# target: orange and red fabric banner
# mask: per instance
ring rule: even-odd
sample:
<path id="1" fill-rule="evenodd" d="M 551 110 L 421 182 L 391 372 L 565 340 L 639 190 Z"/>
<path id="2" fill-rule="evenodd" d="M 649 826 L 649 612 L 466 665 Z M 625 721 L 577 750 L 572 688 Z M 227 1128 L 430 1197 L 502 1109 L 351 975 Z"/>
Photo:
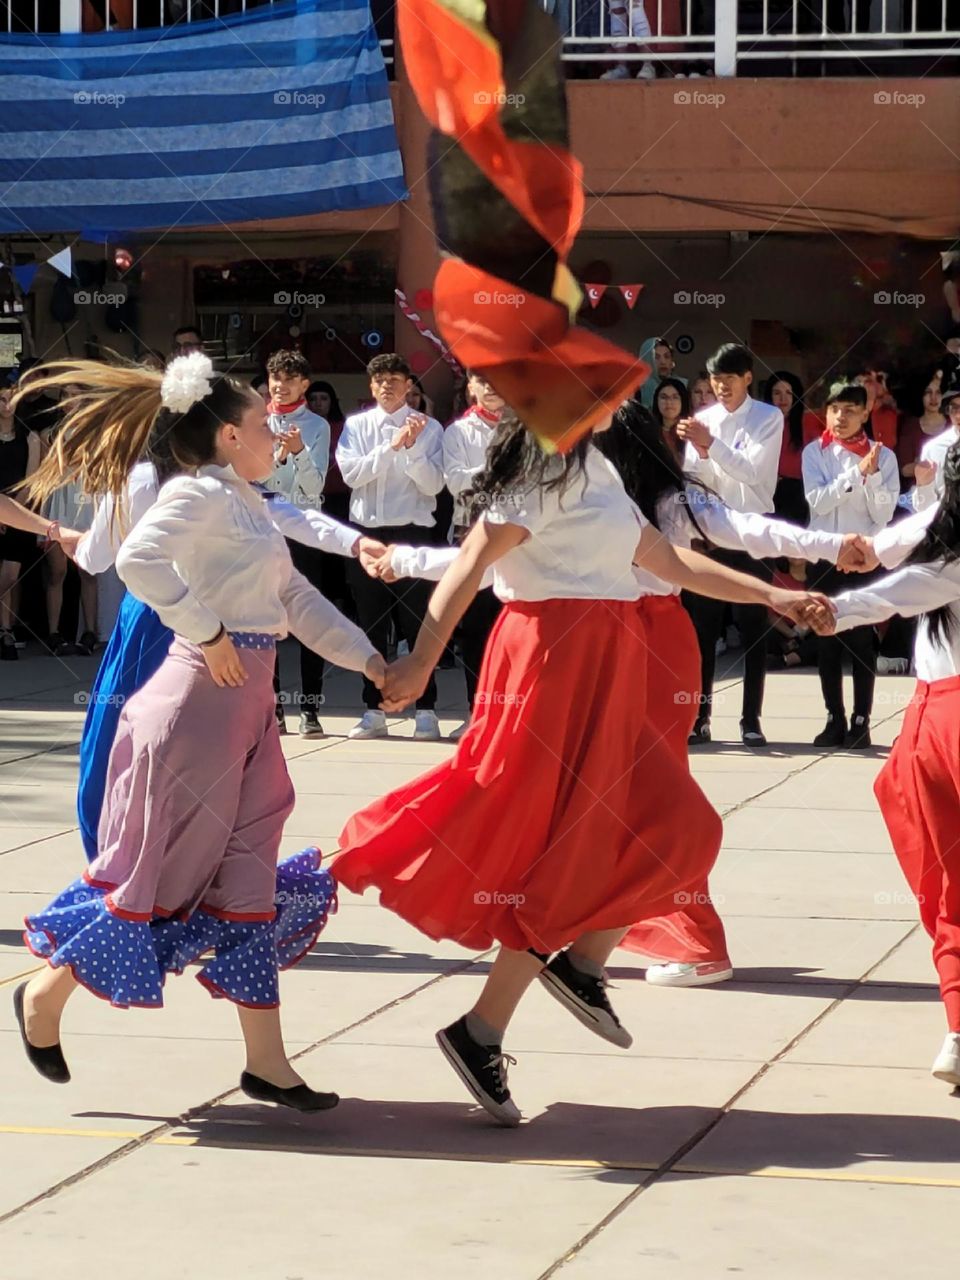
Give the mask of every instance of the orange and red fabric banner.
<path id="1" fill-rule="evenodd" d="M 623 349 L 571 323 L 583 297 L 566 264 L 584 214 L 582 166 L 570 152 L 557 29 L 536 0 L 399 0 L 399 37 L 407 75 L 422 109 L 435 128 L 430 167 L 431 192 L 440 249 L 445 255 L 434 285 L 434 312 L 440 333 L 462 365 L 483 374 L 549 451 L 564 452 L 641 384 L 650 368 Z"/>

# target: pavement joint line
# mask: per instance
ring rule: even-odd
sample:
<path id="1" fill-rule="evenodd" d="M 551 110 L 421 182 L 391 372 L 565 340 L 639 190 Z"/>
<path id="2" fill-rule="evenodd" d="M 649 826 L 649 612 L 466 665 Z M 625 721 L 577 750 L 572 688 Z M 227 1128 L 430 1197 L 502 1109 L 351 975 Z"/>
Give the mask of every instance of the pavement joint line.
<path id="1" fill-rule="evenodd" d="M 10 848 L 0 850 L 0 857 L 24 850 L 47 840 L 57 838 L 78 831 L 79 827 L 76 824 L 63 830 L 51 832 L 47 835 L 38 838 Z M 42 891 L 23 891 L 26 892 L 44 892 Z"/>
<path id="2" fill-rule="evenodd" d="M 917 922 L 857 979 L 843 984 L 846 989 L 833 999 L 826 1007 L 765 1063 L 718 1109 L 713 1117 L 705 1122 L 670 1155 L 561 1256 L 537 1276 L 535 1280 L 551 1280 L 569 1262 L 575 1260 L 613 1222 L 638 1200 L 646 1190 L 675 1170 L 682 1160 L 715 1129 L 742 1098 L 766 1076 L 774 1065 L 782 1062 L 787 1055 L 841 1005 L 881 965 L 886 961 L 917 932 L 921 925 Z"/>
<path id="3" fill-rule="evenodd" d="M 190 1107 L 180 1115 L 153 1127 L 92 1163 L 80 1169 L 17 1206 L 0 1215 L 0 1227 L 30 1209 L 55 1197 L 64 1191 L 91 1178 L 106 1168 L 162 1138 L 173 1136 L 172 1131 L 190 1119 L 201 1115 L 240 1092 L 236 1085 L 219 1095 Z M 463 962 L 449 971 L 435 976 L 408 992 L 391 1000 L 352 1023 L 307 1046 L 291 1056 L 289 1061 L 294 1062 L 305 1055 L 404 1003 L 449 977 L 467 970 L 475 963 L 488 955 L 489 950 Z"/>

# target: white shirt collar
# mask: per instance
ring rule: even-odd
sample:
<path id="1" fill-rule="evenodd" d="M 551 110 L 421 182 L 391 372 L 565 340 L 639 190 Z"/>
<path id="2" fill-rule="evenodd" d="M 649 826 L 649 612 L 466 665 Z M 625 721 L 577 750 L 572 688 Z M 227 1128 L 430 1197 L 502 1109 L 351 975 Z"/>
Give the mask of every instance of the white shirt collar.
<path id="1" fill-rule="evenodd" d="M 197 469 L 197 476 L 209 476 L 234 489 L 247 504 L 255 509 L 262 509 L 262 498 L 252 487 L 250 483 L 239 477 L 232 465 L 221 466 L 216 464 L 207 464 Z"/>
<path id="2" fill-rule="evenodd" d="M 739 419 L 747 415 L 753 402 L 748 392 L 744 400 L 738 408 L 732 411 L 728 410 L 721 405 L 727 418 Z"/>
<path id="3" fill-rule="evenodd" d="M 412 411 L 409 405 L 405 403 L 391 414 L 387 414 L 379 404 L 375 405 L 372 411 L 374 424 L 378 426 L 389 425 L 396 427 L 400 427 Z"/>

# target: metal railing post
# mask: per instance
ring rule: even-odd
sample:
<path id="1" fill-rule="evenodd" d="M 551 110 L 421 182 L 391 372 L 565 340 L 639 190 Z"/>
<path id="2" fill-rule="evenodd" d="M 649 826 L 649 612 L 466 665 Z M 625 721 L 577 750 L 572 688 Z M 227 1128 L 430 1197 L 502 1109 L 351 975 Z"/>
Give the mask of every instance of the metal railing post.
<path id="1" fill-rule="evenodd" d="M 81 18 L 82 0 L 60 0 L 60 33 L 80 32 L 82 25 Z"/>
<path id="2" fill-rule="evenodd" d="M 738 0 L 715 0 L 715 37 L 714 68 L 716 77 L 736 77 L 737 71 Z"/>

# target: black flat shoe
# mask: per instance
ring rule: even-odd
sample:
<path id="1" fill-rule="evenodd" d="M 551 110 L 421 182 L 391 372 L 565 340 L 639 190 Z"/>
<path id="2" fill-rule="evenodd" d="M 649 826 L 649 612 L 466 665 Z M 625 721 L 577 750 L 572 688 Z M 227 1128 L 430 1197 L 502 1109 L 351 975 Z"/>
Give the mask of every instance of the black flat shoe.
<path id="1" fill-rule="evenodd" d="M 339 1102 L 339 1096 L 334 1093 L 316 1092 L 303 1083 L 292 1087 L 282 1088 L 244 1070 L 240 1079 L 240 1088 L 248 1096 L 258 1101 L 271 1103 L 307 1113 L 329 1110 L 337 1106 Z"/>
<path id="2" fill-rule="evenodd" d="M 53 1083 L 69 1083 L 71 1076 L 59 1043 L 49 1047 L 39 1048 L 29 1042 L 26 1031 L 23 1006 L 26 983 L 22 983 L 14 992 L 13 997 L 14 1008 L 21 1035 L 24 1048 L 29 1061 L 42 1076 Z"/>

